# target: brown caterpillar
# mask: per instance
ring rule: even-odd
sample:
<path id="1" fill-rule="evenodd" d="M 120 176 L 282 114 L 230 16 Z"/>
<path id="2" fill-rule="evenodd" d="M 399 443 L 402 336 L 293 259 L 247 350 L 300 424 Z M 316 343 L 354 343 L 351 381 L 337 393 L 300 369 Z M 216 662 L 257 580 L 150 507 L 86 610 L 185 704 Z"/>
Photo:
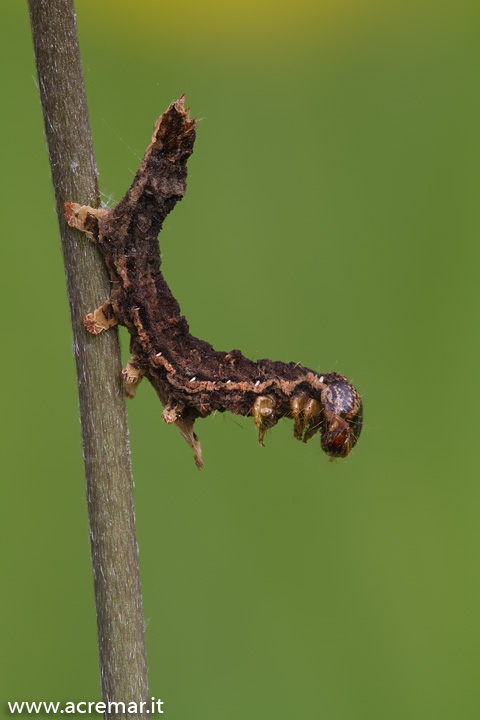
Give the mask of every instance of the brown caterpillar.
<path id="1" fill-rule="evenodd" d="M 161 258 L 157 236 L 167 215 L 186 192 L 186 163 L 193 150 L 196 121 L 190 118 L 182 96 L 156 121 L 151 142 L 130 188 L 118 205 L 112 209 L 96 209 L 69 202 L 65 203 L 65 216 L 69 225 L 82 231 L 100 248 L 111 276 L 112 290 L 110 297 L 102 306 L 84 318 L 85 328 L 94 335 L 119 323 L 127 327 L 131 336 L 131 357 L 123 371 L 127 395 L 133 398 L 137 386 L 143 376 L 147 377 L 155 389 L 164 407 L 162 416 L 167 423 L 175 423 L 194 452 L 197 467 L 203 466 L 200 443 L 193 429 L 195 420 L 216 411 L 253 416 L 262 445 L 265 431 L 275 425 L 281 417 L 293 417 L 295 438 L 306 441 L 320 430 L 323 450 L 332 457 L 345 457 L 357 442 L 362 426 L 362 402 L 358 393 L 345 377 L 335 373 L 320 374 L 295 363 L 285 363 L 263 359 L 255 362 L 244 357 L 240 351 L 216 352 L 210 344 L 191 335 L 188 324 L 160 271 Z"/>

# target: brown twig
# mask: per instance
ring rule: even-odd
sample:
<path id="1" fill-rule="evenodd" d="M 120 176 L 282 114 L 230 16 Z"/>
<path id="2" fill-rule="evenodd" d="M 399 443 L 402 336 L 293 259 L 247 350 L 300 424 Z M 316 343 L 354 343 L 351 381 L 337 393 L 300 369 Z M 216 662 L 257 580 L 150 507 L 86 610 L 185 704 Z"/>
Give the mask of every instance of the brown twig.
<path id="1" fill-rule="evenodd" d="M 110 286 L 101 255 L 78 231 L 67 226 L 64 217 L 64 202 L 72 198 L 96 208 L 99 203 L 97 177 L 78 44 L 73 0 L 28 0 L 40 94 L 67 280 L 77 369 L 93 568 L 103 694 L 104 701 L 139 703 L 148 699 L 147 676 L 144 643 L 144 627 L 132 493 L 132 482 L 123 387 L 121 381 L 121 361 L 117 335 L 114 331 L 96 339 L 86 333 L 81 317 L 108 298 Z M 143 713 L 124 713 L 129 718 L 148 717 Z M 119 713 L 107 712 L 106 717 L 117 717 Z"/>

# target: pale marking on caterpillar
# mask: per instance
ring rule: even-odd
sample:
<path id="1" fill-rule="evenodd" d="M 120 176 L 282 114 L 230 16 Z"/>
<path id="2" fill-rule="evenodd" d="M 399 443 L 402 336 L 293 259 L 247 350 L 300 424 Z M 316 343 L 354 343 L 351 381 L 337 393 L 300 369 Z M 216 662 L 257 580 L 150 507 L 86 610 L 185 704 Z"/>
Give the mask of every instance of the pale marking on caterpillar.
<path id="1" fill-rule="evenodd" d="M 111 277 L 112 291 L 109 299 L 83 319 L 86 330 L 95 335 L 118 324 L 125 325 L 131 334 L 131 358 L 122 372 L 127 395 L 132 398 L 143 376 L 151 382 L 164 406 L 162 416 L 167 424 L 174 423 L 192 449 L 199 469 L 203 464 L 200 443 L 193 429 L 195 420 L 218 411 L 253 416 L 262 445 L 265 433 L 283 417 L 292 417 L 294 421 L 294 437 L 305 442 L 319 431 L 323 450 L 332 457 L 345 457 L 357 442 L 362 426 L 362 402 L 358 393 L 345 377 L 336 373 L 319 374 L 297 363 L 286 363 L 264 359 L 255 362 L 244 357 L 240 351 L 218 352 L 208 343 L 191 335 L 186 321 L 160 270 L 161 259 L 157 236 L 166 217 L 186 191 L 186 163 L 192 152 L 195 136 L 195 120 L 190 118 L 182 95 L 155 123 L 152 139 L 130 188 L 117 207 L 96 209 L 70 202 L 65 203 L 65 216 L 69 225 L 82 231 L 102 252 Z"/>

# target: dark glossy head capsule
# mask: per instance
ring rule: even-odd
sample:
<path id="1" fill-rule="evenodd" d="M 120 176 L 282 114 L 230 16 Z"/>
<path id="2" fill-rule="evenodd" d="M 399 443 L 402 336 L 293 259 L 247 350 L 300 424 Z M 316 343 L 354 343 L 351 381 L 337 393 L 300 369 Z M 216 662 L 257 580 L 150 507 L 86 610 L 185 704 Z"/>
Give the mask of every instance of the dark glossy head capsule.
<path id="1" fill-rule="evenodd" d="M 362 428 L 363 416 L 363 406 L 360 396 L 354 387 L 344 378 L 340 378 L 326 385 L 322 391 L 321 398 L 323 410 L 323 421 L 321 429 L 321 435 L 322 449 L 329 455 L 333 457 L 346 457 L 358 440 Z"/>

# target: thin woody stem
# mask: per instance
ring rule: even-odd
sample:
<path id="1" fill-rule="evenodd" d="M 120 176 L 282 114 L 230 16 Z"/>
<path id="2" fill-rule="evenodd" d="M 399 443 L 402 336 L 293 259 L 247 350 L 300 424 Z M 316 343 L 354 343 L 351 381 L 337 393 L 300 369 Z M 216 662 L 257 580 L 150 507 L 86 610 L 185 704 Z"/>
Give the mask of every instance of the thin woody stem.
<path id="1" fill-rule="evenodd" d="M 144 628 L 132 492 L 132 482 L 120 354 L 117 334 L 114 329 L 95 339 L 86 331 L 81 319 L 85 314 L 103 303 L 109 297 L 110 285 L 102 258 L 95 247 L 80 233 L 66 224 L 64 217 L 64 203 L 73 198 L 94 208 L 99 206 L 97 177 L 78 44 L 73 0 L 28 0 L 39 87 L 67 280 L 76 358 L 95 593 L 103 695 L 104 701 L 139 703 L 148 700 L 147 674 L 144 643 Z M 146 714 L 125 712 L 124 718 L 144 718 Z M 106 713 L 106 718 L 118 717 L 117 713 Z"/>

